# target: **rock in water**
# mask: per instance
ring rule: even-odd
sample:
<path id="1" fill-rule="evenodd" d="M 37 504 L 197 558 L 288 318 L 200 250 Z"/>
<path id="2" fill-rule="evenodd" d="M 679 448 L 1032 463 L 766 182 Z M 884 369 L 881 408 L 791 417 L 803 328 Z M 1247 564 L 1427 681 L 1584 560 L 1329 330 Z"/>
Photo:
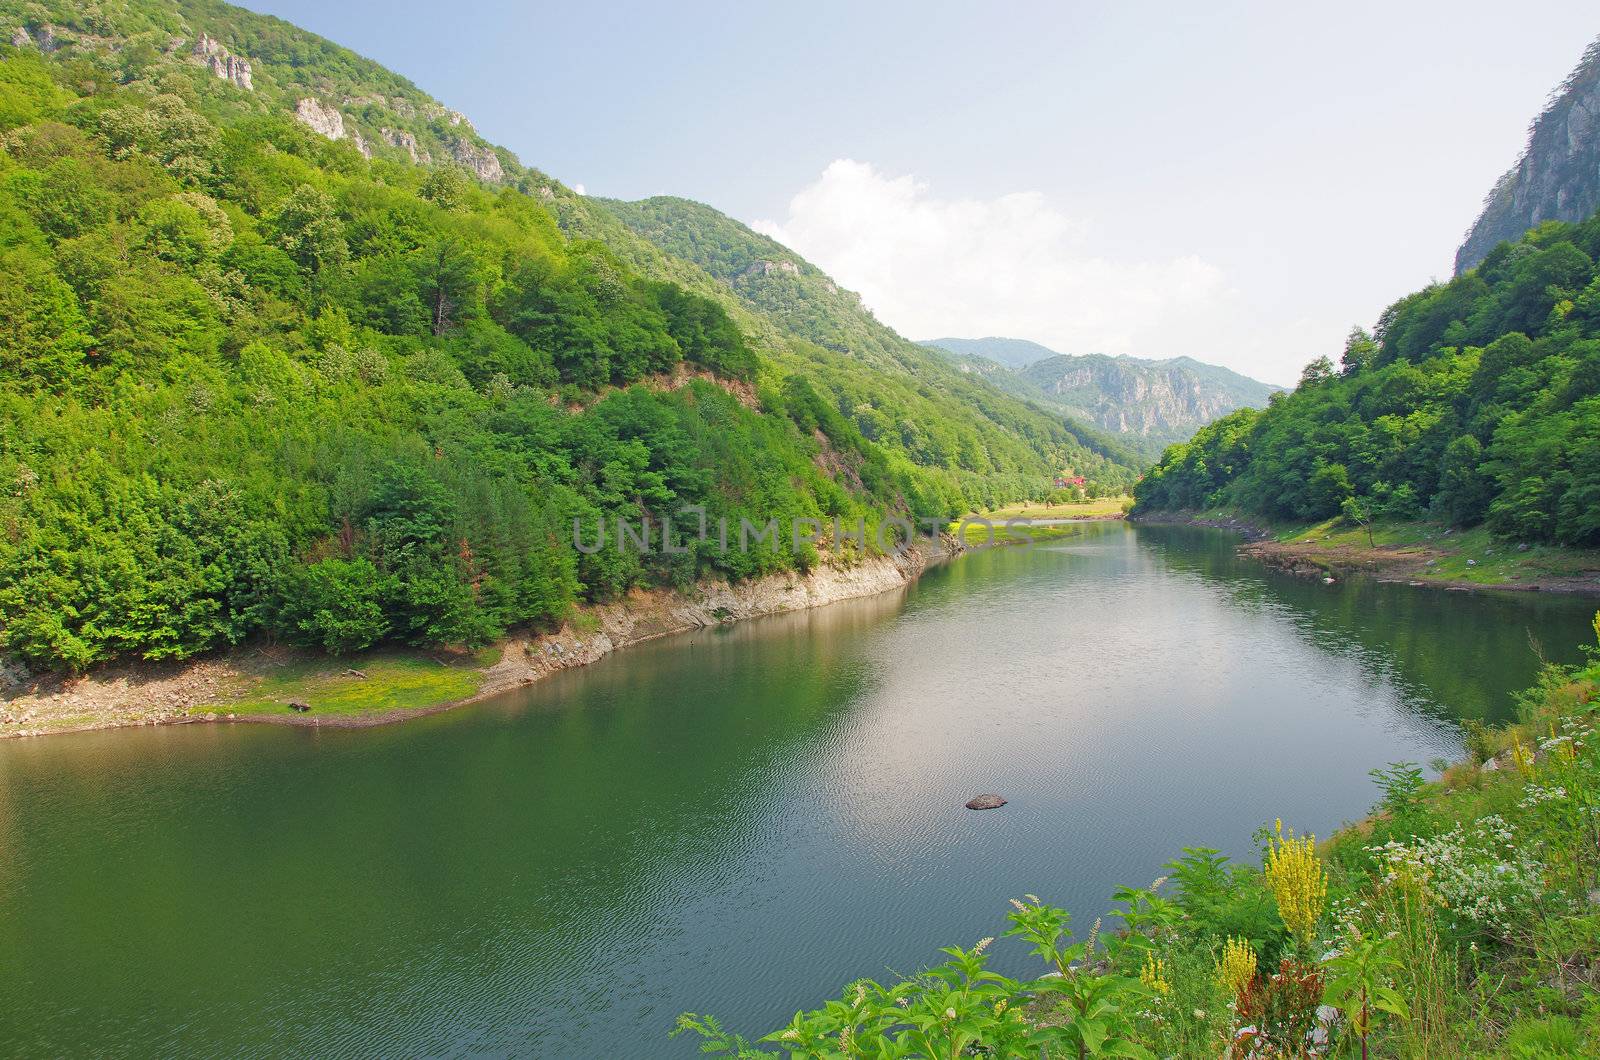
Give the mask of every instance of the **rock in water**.
<path id="1" fill-rule="evenodd" d="M 965 804 L 968 809 L 978 810 L 998 808 L 1006 804 L 1008 800 L 997 794 L 987 793 L 976 796 Z"/>

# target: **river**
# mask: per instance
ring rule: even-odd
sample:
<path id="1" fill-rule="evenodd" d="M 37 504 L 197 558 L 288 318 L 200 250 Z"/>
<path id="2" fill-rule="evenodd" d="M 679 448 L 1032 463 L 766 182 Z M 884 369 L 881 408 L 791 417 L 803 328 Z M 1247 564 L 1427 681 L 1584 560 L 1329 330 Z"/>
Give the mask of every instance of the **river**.
<path id="1" fill-rule="evenodd" d="M 1089 522 L 1045 546 L 977 552 L 931 571 L 903 592 L 651 642 L 490 702 L 385 728 L 355 731 L 224 725 L 125 730 L 0 743 L 0 1054 L 524 1055 L 558 1057 L 695 1056 L 693 1043 L 665 1038 L 678 1011 L 714 1012 L 738 1030 L 759 1034 L 859 977 L 908 971 L 1003 928 L 1007 898 L 1029 891 L 1070 908 L 1085 933 L 1121 883 L 1147 885 L 1186 844 L 1250 855 L 1252 830 L 1275 817 L 1317 835 L 1361 814 L 1373 799 L 1372 767 L 1458 755 L 1460 717 L 1505 718 L 1544 656 L 1574 662 L 1595 602 L 1536 594 L 1467 594 L 1354 581 L 1330 586 L 1270 572 L 1233 556 L 1234 539 L 1216 531 Z M 1032 967 L 1013 940 L 1000 940 L 994 959 L 1006 971 Z M 969 812 L 962 803 L 988 790 L 1012 800 L 999 811 Z"/>

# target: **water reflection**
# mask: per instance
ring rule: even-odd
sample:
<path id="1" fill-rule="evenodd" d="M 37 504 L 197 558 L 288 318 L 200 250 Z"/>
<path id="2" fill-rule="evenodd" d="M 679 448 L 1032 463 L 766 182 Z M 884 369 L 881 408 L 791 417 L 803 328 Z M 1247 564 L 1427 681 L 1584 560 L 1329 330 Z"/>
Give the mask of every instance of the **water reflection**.
<path id="1" fill-rule="evenodd" d="M 1277 815 L 1320 833 L 1369 804 L 1368 768 L 1396 759 L 1425 760 L 1456 748 L 1455 715 L 1493 714 L 1534 672 L 1529 632 L 1552 654 L 1587 635 L 1587 602 L 1432 594 L 1399 587 L 1301 582 L 1239 562 L 1223 534 L 1090 523 L 1045 547 L 986 551 L 934 571 L 904 592 L 646 644 L 479 707 L 367 732 L 198 726 L 0 744 L 0 1051 L 23 1053 L 297 1052 L 322 1055 L 502 1053 L 594 1057 L 668 1054 L 663 1034 L 680 1009 L 713 1010 L 744 1030 L 763 1030 L 860 975 L 912 969 L 936 957 L 935 947 L 995 933 L 1009 896 L 1031 890 L 1067 904 L 1086 927 L 1119 883 L 1146 883 L 1182 845 L 1203 842 L 1245 854 L 1253 827 Z M 987 789 L 1012 799 L 1004 810 L 972 814 L 961 803 Z M 1001 942 L 1000 967 L 1021 967 L 1022 954 Z"/>

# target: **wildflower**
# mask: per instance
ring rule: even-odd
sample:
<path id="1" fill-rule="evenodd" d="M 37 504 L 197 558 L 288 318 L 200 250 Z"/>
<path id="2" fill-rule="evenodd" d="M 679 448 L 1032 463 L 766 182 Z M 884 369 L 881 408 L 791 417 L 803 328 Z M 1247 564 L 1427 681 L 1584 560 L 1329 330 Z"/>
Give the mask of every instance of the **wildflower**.
<path id="1" fill-rule="evenodd" d="M 1248 940 L 1230 936 L 1225 940 L 1222 958 L 1217 967 L 1217 978 L 1220 984 L 1237 997 L 1256 976 L 1257 968 L 1257 955 Z"/>
<path id="2" fill-rule="evenodd" d="M 1518 771 L 1525 775 L 1531 773 L 1533 764 L 1532 752 L 1522 741 L 1519 735 L 1513 738 L 1511 750 L 1513 761 Z"/>
<path id="3" fill-rule="evenodd" d="M 1022 902 L 1014 898 L 1012 898 L 1007 900 L 1014 908 L 1020 912 L 1027 912 L 1027 907 Z"/>
<path id="4" fill-rule="evenodd" d="M 1010 1000 L 1006 998 L 1001 998 L 994 1004 L 994 1012 L 996 1017 L 1001 1016 L 1006 1010 Z"/>
<path id="5" fill-rule="evenodd" d="M 994 937 L 985 937 L 977 942 L 972 951 L 974 955 L 982 954 L 994 941 Z"/>
<path id="6" fill-rule="evenodd" d="M 1170 983 L 1165 976 L 1165 964 L 1163 960 L 1157 957 L 1152 953 L 1147 953 L 1145 963 L 1140 972 L 1140 979 L 1144 986 L 1154 992 L 1164 996 L 1170 993 L 1171 989 Z"/>
<path id="7" fill-rule="evenodd" d="M 1315 851 L 1314 837 L 1295 838 L 1292 832 L 1285 836 L 1280 818 L 1276 823 L 1275 838 L 1264 862 L 1264 871 L 1275 898 L 1281 919 L 1292 935 L 1308 944 L 1312 940 L 1315 927 L 1321 916 L 1326 898 L 1327 878 Z"/>
<path id="8" fill-rule="evenodd" d="M 956 1019 L 957 1014 L 954 1008 L 950 1007 L 945 1010 L 944 1017 L 947 1020 L 952 1021 Z"/>

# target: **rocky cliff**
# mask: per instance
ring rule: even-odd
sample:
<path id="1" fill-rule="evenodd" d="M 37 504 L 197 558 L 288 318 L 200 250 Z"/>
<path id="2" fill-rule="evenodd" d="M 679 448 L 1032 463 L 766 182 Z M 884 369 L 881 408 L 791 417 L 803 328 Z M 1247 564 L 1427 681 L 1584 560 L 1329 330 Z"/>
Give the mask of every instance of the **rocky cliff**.
<path id="1" fill-rule="evenodd" d="M 1025 340 L 997 338 L 975 339 L 944 338 L 924 343 L 953 356 L 964 369 L 1018 395 L 1054 405 L 1106 432 L 1139 440 L 1141 450 L 1155 456 L 1166 444 L 1187 439 L 1202 426 L 1238 408 L 1264 406 L 1277 387 L 1187 357 L 1159 360 L 1098 354 L 1064 355 Z"/>
<path id="2" fill-rule="evenodd" d="M 1097 355 L 1081 356 L 1062 355 L 1031 365 L 1021 373 L 1056 402 L 1082 410 L 1093 423 L 1105 430 L 1165 440 L 1186 437 L 1202 426 L 1246 403 L 1236 395 L 1205 383 L 1197 372 L 1179 361 L 1151 362 Z M 1262 402 L 1271 389 L 1263 386 Z"/>
<path id="3" fill-rule="evenodd" d="M 201 67 L 239 92 L 227 105 L 244 112 L 287 114 L 323 137 L 348 142 L 364 156 L 421 165 L 457 164 L 488 185 L 514 183 L 531 174 L 512 154 L 482 138 L 465 116 L 428 96 L 407 80 L 339 46 L 269 16 L 257 15 L 215 0 L 179 0 L 158 4 L 87 5 L 66 0 L 0 0 L 0 33 L 15 47 L 83 57 L 127 80 L 157 81 L 184 67 Z"/>
<path id="4" fill-rule="evenodd" d="M 1590 45 L 1576 69 L 1558 89 L 1531 128 L 1527 147 L 1515 166 L 1499 180 L 1486 198 L 1484 208 L 1456 255 L 1455 267 L 1457 275 L 1477 265 L 1499 242 L 1519 239 L 1526 231 L 1548 220 L 1581 221 L 1600 208 L 1600 38 Z"/>

